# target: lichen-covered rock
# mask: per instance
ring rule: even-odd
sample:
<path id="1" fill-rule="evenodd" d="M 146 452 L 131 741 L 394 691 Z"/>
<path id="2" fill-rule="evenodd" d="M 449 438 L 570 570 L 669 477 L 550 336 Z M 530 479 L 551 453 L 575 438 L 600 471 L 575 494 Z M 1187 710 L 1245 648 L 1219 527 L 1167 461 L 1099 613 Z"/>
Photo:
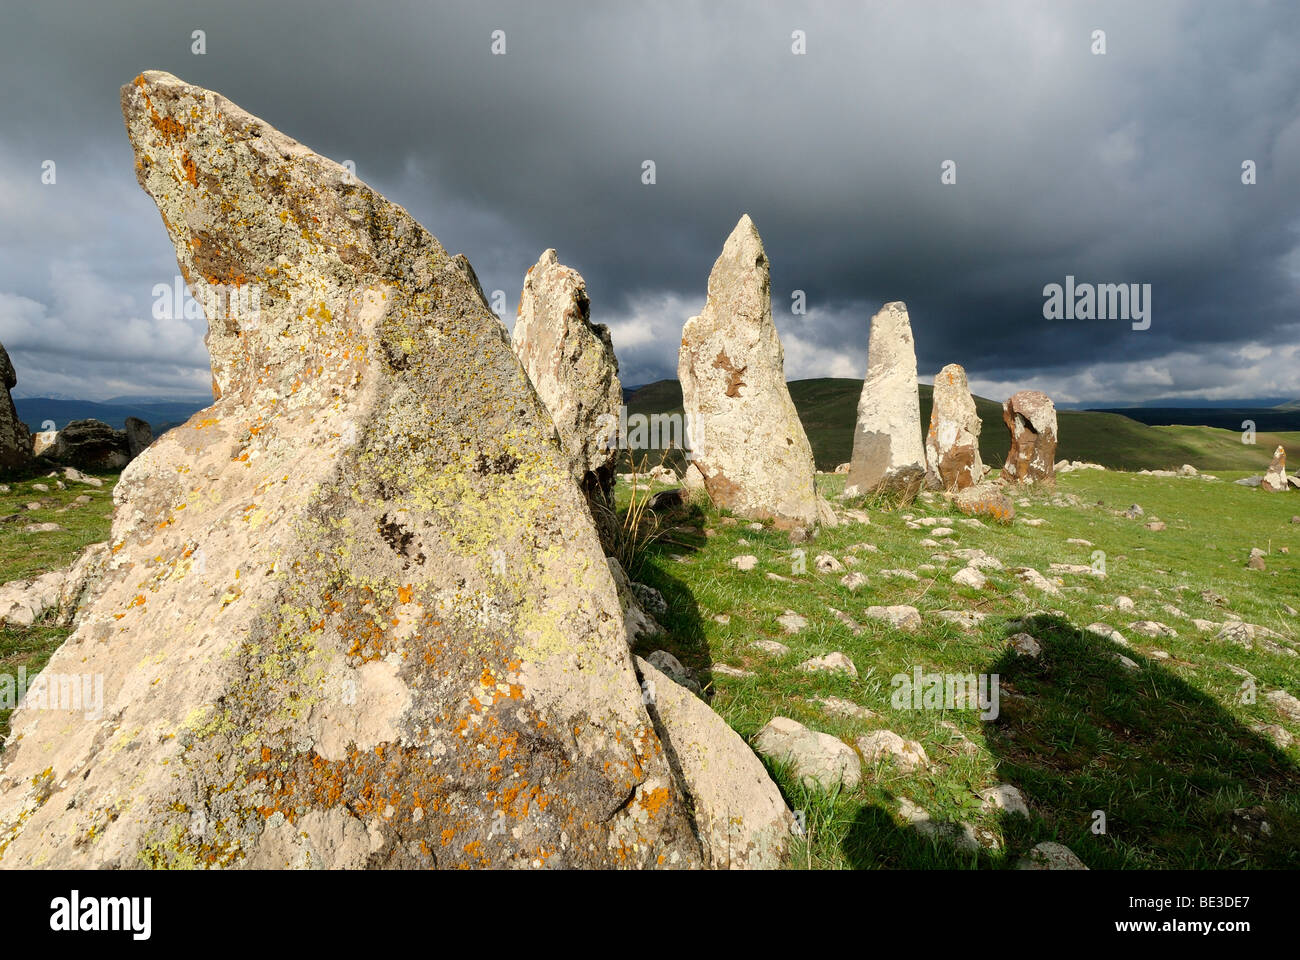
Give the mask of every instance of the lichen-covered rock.
<path id="1" fill-rule="evenodd" d="M 554 429 L 463 257 L 452 257 L 407 213 L 326 160 L 215 93 L 152 71 L 122 89 L 122 107 L 141 185 L 157 204 L 197 300 L 215 285 L 260 288 L 259 312 L 208 317 L 216 403 L 158 439 L 121 474 L 106 569 L 79 626 L 41 674 L 102 677 L 102 706 L 93 716 L 52 710 L 27 701 L 14 713 L 0 780 L 0 867 L 103 867 L 680 867 L 705 863 L 679 777 L 644 705 L 614 585 L 585 504 L 554 439 Z"/>
<path id="2" fill-rule="evenodd" d="M 753 221 L 745 214 L 729 237 L 709 276 L 707 302 L 701 314 L 688 320 L 683 329 L 678 368 L 693 448 L 693 461 L 714 504 L 749 519 L 770 519 L 783 528 L 816 523 L 818 516 L 813 455 L 785 381 L 783 351 L 771 313 L 769 263 Z"/>
<path id="3" fill-rule="evenodd" d="M 971 517 L 985 516 L 1001 524 L 1010 524 L 1015 518 L 1015 505 L 1001 490 L 996 483 L 983 483 L 963 489 L 953 497 L 953 503 L 957 510 Z"/>
<path id="4" fill-rule="evenodd" d="M 969 388 L 966 371 L 960 364 L 949 364 L 940 371 L 934 382 L 932 412 L 925 445 L 928 486 L 950 490 L 960 490 L 979 483 L 985 470 L 979 453 L 979 436 L 982 423 Z"/>
<path id="5" fill-rule="evenodd" d="M 33 443 L 32 436 L 18 415 L 10 393 L 17 383 L 16 372 L 4 347 L 0 343 L 0 470 L 8 470 L 22 466 L 32 458 Z"/>
<path id="6" fill-rule="evenodd" d="M 1042 391 L 1024 390 L 1012 395 L 1003 405 L 1003 419 L 1010 433 L 1010 449 L 1001 475 L 1011 483 L 1054 482 L 1054 461 L 1058 435 L 1057 428 L 1057 417 L 1053 402 Z"/>
<path id="7" fill-rule="evenodd" d="M 773 869 L 781 866 L 786 856 L 794 820 L 781 795 L 759 759 L 736 732 L 696 696 L 641 658 L 637 658 L 649 707 L 658 722 L 665 745 L 670 750 L 693 803 L 693 813 L 708 867 L 731 869 Z"/>
<path id="8" fill-rule="evenodd" d="M 1286 453 L 1284 447 L 1279 444 L 1275 450 L 1267 471 L 1260 482 L 1260 488 L 1268 492 L 1286 492 L 1288 488 L 1287 477 L 1285 468 L 1286 460 Z"/>
<path id="9" fill-rule="evenodd" d="M 878 490 L 914 491 L 920 487 L 926 473 L 926 457 L 920 420 L 916 354 L 908 313 L 904 302 L 890 302 L 872 317 L 869 334 L 867 371 L 858 405 L 851 461 L 845 484 L 845 492 L 866 494 Z"/>
<path id="10" fill-rule="evenodd" d="M 590 323 L 590 305 L 583 278 L 574 270 L 559 263 L 554 249 L 547 249 L 525 277 L 512 340 L 514 350 L 555 423 L 563 451 L 576 478 L 589 493 L 598 490 L 607 495 L 613 484 L 614 462 L 618 452 L 616 431 L 623 399 L 616 360 L 608 327 Z"/>

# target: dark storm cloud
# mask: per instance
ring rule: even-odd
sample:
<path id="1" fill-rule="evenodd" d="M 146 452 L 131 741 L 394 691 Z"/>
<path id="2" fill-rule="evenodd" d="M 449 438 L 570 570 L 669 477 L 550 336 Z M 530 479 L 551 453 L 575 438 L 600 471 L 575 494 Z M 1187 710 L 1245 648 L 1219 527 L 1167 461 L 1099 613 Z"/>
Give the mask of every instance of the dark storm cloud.
<path id="1" fill-rule="evenodd" d="M 206 385 L 199 323 L 150 319 L 150 288 L 175 276 L 175 261 L 154 207 L 135 184 L 116 91 L 142 68 L 161 68 L 221 93 L 322 153 L 356 163 L 358 175 L 407 208 L 451 250 L 467 253 L 488 290 L 501 289 L 513 310 L 524 271 L 548 245 L 586 276 L 596 318 L 612 322 L 626 383 L 673 375 L 679 325 L 702 305 L 708 270 L 740 213 L 753 215 L 772 259 L 774 300 L 791 376 L 860 375 L 868 318 L 885 300 L 904 299 L 911 310 L 923 374 L 957 360 L 987 389 L 1034 383 L 1070 399 L 1120 401 L 1152 396 L 1292 394 L 1300 280 L 1300 8 L 1293 4 L 823 4 L 769 8 L 762 4 L 52 3 L 9 15 L 4 40 L 0 204 L 7 222 L 0 273 L 0 338 L 13 352 L 23 391 L 88 395 L 177 389 L 178 380 Z M 1138 333 L 1126 321 L 1044 321 L 1042 288 L 1069 275 L 1083 282 L 1152 284 L 1153 325 Z M 808 315 L 789 314 L 791 290 L 807 291 Z M 42 160 L 58 162 L 58 184 L 40 185 Z M 492 30 L 506 31 L 506 55 L 489 53 Z M 207 54 L 190 54 L 192 30 L 206 31 Z M 1241 184 L 1242 160 L 1257 163 L 1257 185 Z M 956 162 L 957 184 L 940 184 L 940 163 Z M 806 31 L 807 54 L 791 54 L 792 30 Z M 1095 29 L 1106 31 L 1106 55 L 1090 53 Z M 641 184 L 643 161 L 656 163 L 657 184 Z"/>

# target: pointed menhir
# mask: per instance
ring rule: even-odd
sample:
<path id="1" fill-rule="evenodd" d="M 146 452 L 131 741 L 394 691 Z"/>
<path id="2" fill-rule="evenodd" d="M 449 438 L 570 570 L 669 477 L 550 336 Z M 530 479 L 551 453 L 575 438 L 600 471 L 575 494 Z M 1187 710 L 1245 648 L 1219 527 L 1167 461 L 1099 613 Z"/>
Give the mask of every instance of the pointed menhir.
<path id="1" fill-rule="evenodd" d="M 547 249 L 525 278 L 512 339 L 513 349 L 556 426 L 562 451 L 573 475 L 589 498 L 596 495 L 609 498 L 617 453 L 616 434 L 622 397 L 617 363 L 608 327 L 590 323 L 590 304 L 583 278 L 578 272 L 559 263 L 555 250 Z"/>
<path id="2" fill-rule="evenodd" d="M 772 316 L 770 293 L 770 267 L 758 232 L 749 216 L 744 214 L 726 241 L 709 277 L 707 302 L 701 314 L 688 320 L 683 328 L 678 367 L 693 456 L 689 471 L 697 471 L 713 503 L 750 519 L 772 519 L 779 527 L 811 526 L 819 515 L 812 450 L 786 385 L 782 348 Z"/>
<path id="3" fill-rule="evenodd" d="M 925 477 L 926 463 L 920 417 L 916 354 L 908 313 L 904 302 L 890 302 L 872 317 L 870 327 L 867 371 L 859 401 L 850 468 L 845 483 L 846 495 L 865 494 L 880 490 L 916 492 Z"/>

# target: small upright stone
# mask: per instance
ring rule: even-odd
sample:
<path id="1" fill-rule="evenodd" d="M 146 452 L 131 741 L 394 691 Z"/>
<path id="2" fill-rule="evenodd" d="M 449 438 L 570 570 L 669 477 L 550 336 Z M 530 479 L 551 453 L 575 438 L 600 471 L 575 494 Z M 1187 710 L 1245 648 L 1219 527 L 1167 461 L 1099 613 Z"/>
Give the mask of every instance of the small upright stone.
<path id="1" fill-rule="evenodd" d="M 1284 447 L 1280 445 L 1276 447 L 1268 469 L 1260 483 L 1261 489 L 1270 492 L 1285 492 L 1288 488 L 1287 477 L 1285 468 L 1286 460 L 1286 453 Z"/>
<path id="2" fill-rule="evenodd" d="M 783 351 L 771 313 L 769 263 L 753 221 L 745 214 L 730 235 L 709 276 L 707 301 L 701 314 L 688 320 L 683 328 L 678 367 L 695 465 L 714 504 L 747 519 L 772 519 L 781 529 L 814 525 L 819 518 L 812 450 L 785 381 Z"/>
<path id="3" fill-rule="evenodd" d="M 872 317 L 870 328 L 867 371 L 859 401 L 852 456 L 845 486 L 846 495 L 865 494 L 877 490 L 915 491 L 922 483 L 926 469 L 926 456 L 921 431 L 915 348 L 906 305 L 901 302 L 890 302 Z"/>
<path id="4" fill-rule="evenodd" d="M 614 444 L 622 399 L 618 368 L 608 327 L 590 323 L 590 305 L 583 278 L 576 271 L 559 263 L 555 249 L 546 249 L 525 278 L 512 339 L 512 347 L 556 425 L 563 452 L 573 474 L 589 497 L 597 490 L 607 496 L 612 487 L 617 448 Z"/>
<path id="5" fill-rule="evenodd" d="M 1013 395 L 1004 403 L 1003 418 L 1011 436 L 1011 445 L 1003 470 L 1003 477 L 1010 482 L 1029 483 L 1054 481 L 1054 459 L 1058 435 L 1056 410 L 1050 398 L 1038 391 L 1024 390 Z"/>
<path id="6" fill-rule="evenodd" d="M 960 364 L 949 364 L 941 370 L 934 383 L 931 419 L 926 439 L 927 485 L 946 490 L 961 490 L 978 483 L 982 478 L 984 469 L 979 450 L 979 435 L 982 423 L 969 388 L 966 371 Z"/>

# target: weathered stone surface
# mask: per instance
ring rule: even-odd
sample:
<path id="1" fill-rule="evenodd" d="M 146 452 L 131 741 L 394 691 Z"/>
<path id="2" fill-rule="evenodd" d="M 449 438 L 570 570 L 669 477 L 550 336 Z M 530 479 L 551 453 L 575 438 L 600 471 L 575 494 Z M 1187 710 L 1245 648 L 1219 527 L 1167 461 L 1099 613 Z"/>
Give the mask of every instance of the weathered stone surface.
<path id="1" fill-rule="evenodd" d="M 1284 447 L 1280 445 L 1276 447 L 1268 469 L 1259 484 L 1261 489 L 1270 492 L 1285 492 L 1288 488 L 1285 466 L 1286 462 L 1286 455 Z"/>
<path id="2" fill-rule="evenodd" d="M 1054 481 L 1054 459 L 1058 435 L 1056 410 L 1050 398 L 1038 391 L 1024 390 L 1012 395 L 1003 405 L 1003 419 L 1010 433 L 1011 444 L 1002 475 L 1008 481 L 1021 483 L 1050 482 Z"/>
<path id="3" fill-rule="evenodd" d="M 926 457 L 920 421 L 916 355 L 908 314 L 904 302 L 890 302 L 872 317 L 870 327 L 867 371 L 859 401 L 850 468 L 845 481 L 845 492 L 866 494 L 876 490 L 915 490 L 922 484 L 926 469 Z"/>
<path id="4" fill-rule="evenodd" d="M 1088 869 L 1070 849 L 1061 844 L 1049 841 L 1038 843 L 1026 855 L 1017 862 L 1016 869 L 1023 870 L 1084 870 Z"/>
<path id="5" fill-rule="evenodd" d="M 966 371 L 960 364 L 948 364 L 935 377 L 930 425 L 926 437 L 927 485 L 948 490 L 961 490 L 979 483 L 983 476 L 984 467 L 979 450 L 979 436 L 982 422 L 969 389 Z"/>
<path id="6" fill-rule="evenodd" d="M 158 205 L 186 278 L 199 295 L 218 282 L 262 287 L 257 321 L 217 316 L 208 319 L 216 403 L 160 438 L 125 470 L 117 487 L 109 562 L 79 626 L 45 672 L 103 676 L 103 709 L 96 719 L 24 705 L 14 713 L 0 783 L 0 866 L 671 867 L 705 863 L 678 776 L 644 706 L 614 585 L 584 502 L 554 440 L 553 427 L 463 257 L 452 257 L 400 207 L 219 95 L 154 71 L 123 88 L 122 105 L 141 184 Z"/>
<path id="7" fill-rule="evenodd" d="M 787 764 L 805 786 L 832 791 L 841 785 L 846 791 L 854 789 L 861 780 L 861 762 L 852 747 L 831 735 L 813 730 L 789 718 L 778 716 L 767 723 L 755 737 L 754 746 L 758 753 L 780 764 Z"/>
<path id="8" fill-rule="evenodd" d="M 12 469 L 27 463 L 33 455 L 33 439 L 25 424 L 19 418 L 10 393 L 17 383 L 16 372 L 4 347 L 0 343 L 0 470 Z"/>
<path id="9" fill-rule="evenodd" d="M 640 658 L 636 659 L 649 695 L 650 708 L 657 721 L 661 739 L 691 799 L 696 828 L 703 846 L 706 866 L 720 869 L 770 869 L 780 867 L 786 856 L 794 821 L 778 789 L 761 762 L 744 740 L 702 701 Z"/>
<path id="10" fill-rule="evenodd" d="M 53 446 L 45 450 L 45 455 L 59 463 L 84 469 L 104 472 L 120 470 L 131 461 L 130 444 L 127 431 L 117 430 L 107 424 L 95 419 L 71 421 L 55 435 Z"/>
<path id="11" fill-rule="evenodd" d="M 1001 490 L 996 483 L 981 483 L 961 490 L 953 499 L 954 506 L 961 512 L 970 516 L 985 516 L 999 523 L 1008 524 L 1015 519 L 1015 505 Z"/>
<path id="12" fill-rule="evenodd" d="M 683 329 L 678 366 L 685 410 L 692 435 L 694 463 L 714 504 L 749 519 L 771 519 L 784 529 L 797 525 L 812 526 L 818 519 L 812 450 L 785 383 L 783 351 L 771 313 L 769 263 L 753 221 L 745 214 L 730 235 L 709 276 L 707 302 L 701 314 L 688 320 Z"/>
<path id="13" fill-rule="evenodd" d="M 514 350 L 555 423 L 562 448 L 577 481 L 590 493 L 612 489 L 619 411 L 623 401 L 616 360 L 608 327 L 590 322 L 590 304 L 583 278 L 574 270 L 559 263 L 554 249 L 547 249 L 525 277 L 512 340 Z"/>

